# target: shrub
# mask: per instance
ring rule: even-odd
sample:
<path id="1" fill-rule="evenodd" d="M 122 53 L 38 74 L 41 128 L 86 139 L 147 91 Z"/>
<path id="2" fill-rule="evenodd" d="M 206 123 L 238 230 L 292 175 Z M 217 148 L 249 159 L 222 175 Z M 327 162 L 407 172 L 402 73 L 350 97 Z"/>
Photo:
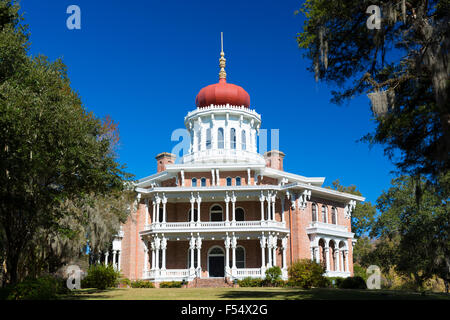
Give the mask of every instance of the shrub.
<path id="1" fill-rule="evenodd" d="M 353 275 L 361 277 L 364 281 L 367 281 L 368 277 L 368 275 L 366 271 L 366 268 L 363 267 L 358 264 L 355 263 L 353 267 Z"/>
<path id="2" fill-rule="evenodd" d="M 57 298 L 57 294 L 64 291 L 61 279 L 48 275 L 36 278 L 29 278 L 18 284 L 10 288 L 5 291 L 9 294 L 5 299 L 12 300 L 49 300 Z"/>
<path id="3" fill-rule="evenodd" d="M 325 271 L 323 267 L 319 264 L 309 259 L 300 259 L 295 262 L 290 266 L 288 271 L 289 277 L 289 284 L 291 285 L 298 286 L 303 288 L 308 289 L 312 287 L 321 287 L 326 286 L 328 282 L 323 275 Z"/>
<path id="4" fill-rule="evenodd" d="M 340 285 L 339 288 L 344 289 L 365 289 L 367 288 L 366 283 L 363 278 L 359 277 L 360 276 L 357 276 L 353 277 L 348 277 L 343 280 Z"/>
<path id="5" fill-rule="evenodd" d="M 159 288 L 181 288 L 182 286 L 182 282 L 180 281 L 172 281 L 170 282 L 161 282 L 159 286 L 161 287 Z"/>
<path id="6" fill-rule="evenodd" d="M 89 267 L 86 277 L 81 281 L 81 286 L 84 288 L 91 288 L 104 289 L 117 286 L 119 282 L 120 273 L 118 271 L 114 270 L 113 266 L 109 265 L 106 266 L 101 264 L 102 265 L 94 265 Z"/>
<path id="7" fill-rule="evenodd" d="M 269 284 L 273 284 L 279 280 L 281 280 L 281 276 L 282 272 L 280 267 L 278 266 L 274 266 L 266 270 L 265 274 L 265 278 L 266 280 Z"/>
<path id="8" fill-rule="evenodd" d="M 131 287 L 134 288 L 155 288 L 154 284 L 151 282 L 149 281 L 138 280 L 131 282 Z"/>
<path id="9" fill-rule="evenodd" d="M 262 287 L 264 284 L 262 279 L 248 277 L 241 280 L 238 280 L 237 283 L 238 283 L 240 287 Z"/>
<path id="10" fill-rule="evenodd" d="M 329 287 L 336 288 L 339 288 L 341 284 L 345 278 L 339 277 L 325 277 L 327 280 L 329 284 L 328 288 Z"/>

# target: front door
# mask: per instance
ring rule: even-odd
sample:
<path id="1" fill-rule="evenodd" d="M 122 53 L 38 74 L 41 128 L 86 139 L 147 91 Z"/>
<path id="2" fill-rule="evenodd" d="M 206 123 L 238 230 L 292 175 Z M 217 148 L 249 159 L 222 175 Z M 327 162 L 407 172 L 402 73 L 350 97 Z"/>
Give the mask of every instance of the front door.
<path id="1" fill-rule="evenodd" d="M 209 277 L 224 277 L 224 257 L 222 256 L 210 256 L 209 259 Z"/>

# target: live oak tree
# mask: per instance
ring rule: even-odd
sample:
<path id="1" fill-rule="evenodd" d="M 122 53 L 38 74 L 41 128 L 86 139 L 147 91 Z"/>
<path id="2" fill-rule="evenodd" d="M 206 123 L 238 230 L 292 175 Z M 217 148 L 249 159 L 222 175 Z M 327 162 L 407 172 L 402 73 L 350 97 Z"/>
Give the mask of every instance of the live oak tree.
<path id="1" fill-rule="evenodd" d="M 447 292 L 450 284 L 450 206 L 447 198 L 443 198 L 432 186 L 427 184 L 424 178 L 418 180 L 408 176 L 402 176 L 392 181 L 392 187 L 378 198 L 377 207 L 381 213 L 371 231 L 371 236 L 379 239 L 374 251 L 369 254 L 371 260 L 379 262 L 386 270 L 393 266 L 397 271 L 414 279 L 418 288 L 422 286 L 424 281 L 434 276 L 438 276 L 444 280 Z M 417 184 L 421 184 L 419 190 L 422 190 L 420 196 L 416 193 Z"/>
<path id="2" fill-rule="evenodd" d="M 29 35 L 19 11 L 19 7 L 15 1 L 0 0 L 0 248 L 6 264 L 6 275 L 10 283 L 16 283 L 22 276 L 41 272 L 43 268 L 48 271 L 62 262 L 65 255 L 78 251 L 88 238 L 98 249 L 102 249 L 125 219 L 131 191 L 127 191 L 127 182 L 131 176 L 124 171 L 124 166 L 118 163 L 114 150 L 118 137 L 117 128 L 110 119 L 101 120 L 86 110 L 77 94 L 71 89 L 65 66 L 59 59 L 51 63 L 45 56 L 32 57 L 28 55 Z"/>
<path id="3" fill-rule="evenodd" d="M 310 69 L 315 75 L 317 81 L 321 80 L 336 86 L 340 89 L 333 91 L 333 102 L 340 104 L 357 95 L 365 93 L 369 96 L 376 125 L 375 131 L 362 139 L 372 144 L 378 143 L 385 146 L 385 152 L 395 163 L 402 174 L 425 175 L 431 182 L 435 183 L 446 192 L 450 192 L 449 178 L 441 178 L 449 174 L 450 134 L 450 85 L 449 81 L 450 67 L 449 61 L 450 39 L 450 0 L 383 0 L 379 1 L 367 0 L 306 0 L 299 11 L 306 16 L 304 27 L 297 37 L 298 43 L 311 63 Z M 366 24 L 369 16 L 366 12 L 370 5 L 377 5 L 381 10 L 381 21 L 379 29 L 369 29 Z"/>

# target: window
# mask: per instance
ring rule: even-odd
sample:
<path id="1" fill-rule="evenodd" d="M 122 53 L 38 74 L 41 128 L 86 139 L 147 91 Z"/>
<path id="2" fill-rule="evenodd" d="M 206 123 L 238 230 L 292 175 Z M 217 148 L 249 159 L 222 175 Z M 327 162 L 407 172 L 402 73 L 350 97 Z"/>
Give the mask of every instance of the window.
<path id="1" fill-rule="evenodd" d="M 196 178 L 192 178 L 191 182 L 192 180 L 192 187 L 197 187 L 197 179 Z"/>
<path id="2" fill-rule="evenodd" d="M 201 149 L 201 145 L 202 141 L 201 136 L 202 136 L 201 132 L 201 128 L 198 132 L 198 151 L 202 150 Z"/>
<path id="3" fill-rule="evenodd" d="M 236 186 L 241 186 L 241 178 L 240 177 L 236 177 L 235 182 L 236 180 Z"/>
<path id="4" fill-rule="evenodd" d="M 326 223 L 328 222 L 327 215 L 327 210 L 325 205 L 322 205 L 322 211 L 321 209 L 322 217 L 322 222 Z"/>
<path id="5" fill-rule="evenodd" d="M 241 142 L 242 150 L 246 150 L 246 131 L 244 130 L 242 130 L 241 135 Z"/>
<path id="6" fill-rule="evenodd" d="M 235 211 L 235 220 L 238 221 L 244 221 L 245 219 L 245 213 L 243 208 L 236 208 Z"/>
<path id="7" fill-rule="evenodd" d="M 197 221 L 198 219 L 198 213 L 197 209 L 194 209 L 194 215 L 193 220 L 191 214 L 192 214 L 192 210 L 189 210 L 188 216 L 189 214 L 189 220 L 187 221 Z"/>
<path id="8" fill-rule="evenodd" d="M 159 210 L 159 222 L 162 223 L 163 219 L 163 208 L 160 207 Z"/>
<path id="9" fill-rule="evenodd" d="M 230 133 L 230 139 L 231 149 L 236 149 L 236 130 L 233 128 L 231 128 Z"/>
<path id="10" fill-rule="evenodd" d="M 239 245 L 236 249 L 236 267 L 239 268 L 245 268 L 245 251 L 244 247 L 240 246 Z"/>
<path id="11" fill-rule="evenodd" d="M 206 178 L 201 178 L 201 185 L 202 187 L 206 187 Z"/>
<path id="12" fill-rule="evenodd" d="M 218 206 L 220 205 L 215 205 L 211 208 L 210 213 L 210 221 L 223 221 L 222 207 Z"/>
<path id="13" fill-rule="evenodd" d="M 224 149 L 224 130 L 223 128 L 219 128 L 218 131 L 218 149 Z"/>
<path id="14" fill-rule="evenodd" d="M 332 210 L 332 217 L 331 215 L 332 220 L 332 224 L 337 224 L 337 211 L 335 207 L 333 207 Z"/>
<path id="15" fill-rule="evenodd" d="M 317 221 L 317 205 L 313 203 L 312 206 L 312 221 L 315 222 Z"/>
<path id="16" fill-rule="evenodd" d="M 198 260 L 197 255 L 198 257 L 198 250 L 194 250 L 194 268 L 197 268 L 198 266 L 197 264 Z M 187 268 L 190 268 L 191 264 L 191 252 L 192 251 L 188 250 L 188 255 Z M 162 250 L 158 250 L 161 252 L 162 252 Z M 161 259 L 160 260 L 161 262 Z"/>
<path id="17" fill-rule="evenodd" d="M 211 129 L 209 128 L 207 128 L 206 133 L 206 147 L 207 149 L 211 149 Z"/>
<path id="18" fill-rule="evenodd" d="M 232 178 L 231 177 L 227 177 L 226 180 L 227 186 L 231 186 L 232 184 Z"/>

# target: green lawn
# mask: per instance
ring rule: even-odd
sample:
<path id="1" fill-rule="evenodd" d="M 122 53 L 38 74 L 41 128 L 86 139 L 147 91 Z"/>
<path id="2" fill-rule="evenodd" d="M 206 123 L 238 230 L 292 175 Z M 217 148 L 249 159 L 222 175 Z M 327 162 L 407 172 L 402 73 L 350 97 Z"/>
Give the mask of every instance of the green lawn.
<path id="1" fill-rule="evenodd" d="M 70 295 L 62 297 L 64 299 L 87 300 L 178 300 L 237 300 L 241 299 L 258 300 L 272 299 L 275 300 L 304 300 L 319 299 L 334 300 L 349 299 L 378 300 L 414 299 L 414 300 L 437 299 L 445 299 L 450 300 L 450 295 L 428 293 L 424 295 L 412 292 L 385 290 L 359 290 L 337 289 L 317 289 L 305 290 L 290 288 L 163 288 L 159 289 L 151 288 L 131 288 L 127 289 L 113 289 L 105 290 L 85 289 L 79 290 Z"/>

